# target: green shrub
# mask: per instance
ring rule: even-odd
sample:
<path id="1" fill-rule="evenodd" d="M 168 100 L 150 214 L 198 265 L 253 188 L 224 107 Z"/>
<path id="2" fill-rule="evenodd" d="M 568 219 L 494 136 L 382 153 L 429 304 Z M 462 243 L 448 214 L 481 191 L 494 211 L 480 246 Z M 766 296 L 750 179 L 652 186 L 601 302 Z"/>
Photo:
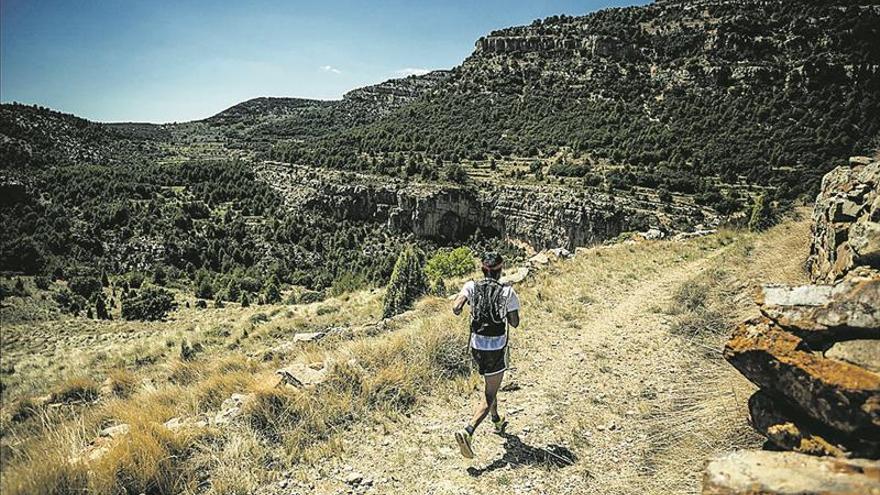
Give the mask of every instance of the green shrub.
<path id="1" fill-rule="evenodd" d="M 269 282 L 266 287 L 264 291 L 264 300 L 266 304 L 273 304 L 281 301 L 281 294 L 277 284 L 273 282 Z"/>
<path id="2" fill-rule="evenodd" d="M 761 231 L 768 228 L 774 224 L 776 220 L 776 213 L 771 203 L 764 193 L 756 198 L 752 206 L 750 218 L 748 224 L 748 229 L 753 232 Z"/>
<path id="3" fill-rule="evenodd" d="M 34 279 L 35 286 L 41 290 L 48 290 L 51 284 L 51 280 L 45 276 L 36 276 Z"/>
<path id="4" fill-rule="evenodd" d="M 13 294 L 20 297 L 24 297 L 28 295 L 28 293 L 24 285 L 23 279 L 22 281 L 21 277 L 17 278 L 13 288 Z"/>
<path id="5" fill-rule="evenodd" d="M 395 263 L 384 300 L 383 317 L 390 317 L 409 309 L 418 297 L 426 293 L 427 289 L 427 282 L 423 268 L 425 255 L 419 248 L 413 245 L 407 245 L 401 252 Z"/>
<path id="6" fill-rule="evenodd" d="M 100 294 L 95 297 L 95 316 L 99 319 L 106 320 L 111 319 L 106 303 L 104 296 Z"/>
<path id="7" fill-rule="evenodd" d="M 122 300 L 122 317 L 127 320 L 158 320 L 164 318 L 168 311 L 172 310 L 174 306 L 174 299 L 172 293 L 162 288 L 154 286 L 147 286 L 139 291 L 125 295 Z"/>
<path id="8" fill-rule="evenodd" d="M 590 167 L 584 164 L 564 163 L 553 163 L 548 170 L 549 174 L 561 177 L 585 177 L 590 171 Z"/>
<path id="9" fill-rule="evenodd" d="M 145 280 L 144 274 L 137 272 L 133 272 L 128 275 L 127 280 L 128 278 L 128 284 L 130 288 L 138 289 L 141 288 Z"/>
<path id="10" fill-rule="evenodd" d="M 238 283 L 236 279 L 231 279 L 228 284 L 226 291 L 226 295 L 230 301 L 240 300 L 242 296 L 242 292 Z"/>
<path id="11" fill-rule="evenodd" d="M 214 297 L 214 293 L 213 286 L 209 277 L 204 276 L 196 284 L 197 288 L 195 293 L 196 297 L 203 299 L 210 299 Z"/>
<path id="12" fill-rule="evenodd" d="M 462 167 L 458 164 L 448 164 L 444 169 L 444 177 L 449 181 L 458 184 L 465 184 L 468 182 L 469 178 L 467 174 Z"/>
<path id="13" fill-rule="evenodd" d="M 360 273 L 345 272 L 334 280 L 330 289 L 330 295 L 335 296 L 361 289 L 368 285 L 368 281 L 364 275 Z"/>
<path id="14" fill-rule="evenodd" d="M 473 253 L 469 248 L 464 246 L 451 250 L 438 250 L 426 263 L 424 271 L 429 280 L 433 282 L 442 279 L 466 275 L 472 272 L 475 266 Z"/>
<path id="15" fill-rule="evenodd" d="M 78 276 L 70 279 L 68 283 L 68 286 L 72 292 L 86 299 L 90 299 L 102 290 L 102 286 L 101 282 L 97 277 L 89 276 Z"/>
<path id="16" fill-rule="evenodd" d="M 153 283 L 157 285 L 163 286 L 166 284 L 168 277 L 166 272 L 162 266 L 158 266 L 155 270 L 153 274 Z"/>
<path id="17" fill-rule="evenodd" d="M 86 300 L 80 296 L 72 292 L 66 288 L 65 288 L 55 293 L 54 298 L 60 309 L 64 312 L 75 315 L 86 305 Z"/>

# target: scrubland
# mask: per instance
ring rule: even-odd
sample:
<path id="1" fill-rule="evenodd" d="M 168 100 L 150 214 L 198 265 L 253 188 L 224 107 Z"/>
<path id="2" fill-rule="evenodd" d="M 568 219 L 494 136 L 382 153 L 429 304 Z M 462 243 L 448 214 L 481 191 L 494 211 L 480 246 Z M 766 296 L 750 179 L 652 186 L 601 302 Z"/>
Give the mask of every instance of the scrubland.
<path id="1" fill-rule="evenodd" d="M 696 492 L 704 459 L 712 453 L 760 442 L 746 425 L 745 398 L 752 387 L 719 357 L 721 345 L 732 324 L 748 311 L 752 286 L 760 281 L 797 282 L 805 279 L 801 264 L 808 236 L 808 222 L 792 219 L 760 235 L 731 230 L 686 242 L 648 241 L 582 249 L 573 259 L 551 263 L 517 286 L 523 305 L 523 325 L 512 334 L 512 365 L 500 406 L 511 418 L 510 433 L 498 438 L 481 429 L 476 438 L 477 460 L 466 462 L 458 456 L 450 435 L 467 417 L 479 383 L 468 362 L 465 321 L 452 316 L 443 297 L 424 297 L 413 310 L 382 325 L 373 325 L 381 316 L 382 290 L 365 290 L 306 305 L 270 305 L 200 310 L 182 307 L 161 323 L 102 322 L 62 317 L 3 326 L 2 493 L 332 493 L 346 490 L 391 493 L 528 492 L 679 493 Z M 163 424 L 170 419 L 211 418 L 233 394 L 247 394 L 239 415 L 227 423 L 169 429 Z M 293 363 L 325 370 L 325 381 L 301 388 L 279 385 L 276 369 Z M 89 446 L 104 428 L 125 424 L 129 433 L 107 440 L 105 454 L 88 461 Z M 315 342 L 293 342 L 294 334 L 336 329 Z M 12 299 L 4 313 L 26 302 Z"/>

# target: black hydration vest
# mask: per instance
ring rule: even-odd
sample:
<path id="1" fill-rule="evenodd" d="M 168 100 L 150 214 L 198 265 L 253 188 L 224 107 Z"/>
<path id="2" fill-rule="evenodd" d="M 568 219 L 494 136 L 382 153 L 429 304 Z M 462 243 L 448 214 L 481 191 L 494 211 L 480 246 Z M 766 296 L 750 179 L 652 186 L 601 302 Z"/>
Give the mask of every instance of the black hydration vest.
<path id="1" fill-rule="evenodd" d="M 506 326 L 507 300 L 503 293 L 504 286 L 495 279 L 485 278 L 479 281 L 475 282 L 471 310 L 471 331 L 481 336 L 501 336 L 505 334 Z"/>

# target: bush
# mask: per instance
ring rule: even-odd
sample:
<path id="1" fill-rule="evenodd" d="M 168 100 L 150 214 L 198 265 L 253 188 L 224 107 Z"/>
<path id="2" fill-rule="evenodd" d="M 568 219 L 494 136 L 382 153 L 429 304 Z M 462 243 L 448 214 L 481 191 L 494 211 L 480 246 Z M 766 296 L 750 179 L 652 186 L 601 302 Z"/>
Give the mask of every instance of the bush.
<path id="1" fill-rule="evenodd" d="M 390 317 L 409 309 L 418 297 L 426 293 L 427 289 L 427 283 L 423 267 L 424 261 L 424 253 L 417 247 L 413 245 L 407 245 L 401 252 L 395 263 L 384 300 L 383 317 Z"/>
<path id="2" fill-rule="evenodd" d="M 281 294 L 277 284 L 273 282 L 269 282 L 266 287 L 264 291 L 264 300 L 266 304 L 273 304 L 281 301 Z"/>
<path id="3" fill-rule="evenodd" d="M 450 164 L 445 167 L 444 172 L 444 177 L 449 181 L 458 184 L 466 184 L 469 178 L 467 174 L 462 167 L 458 164 Z"/>
<path id="4" fill-rule="evenodd" d="M 242 296 L 242 292 L 240 289 L 238 282 L 234 279 L 231 279 L 227 285 L 226 294 L 228 300 L 233 301 L 240 300 Z"/>
<path id="5" fill-rule="evenodd" d="M 93 379 L 84 377 L 74 377 L 67 380 L 58 385 L 56 389 L 52 392 L 50 402 L 55 403 L 89 402 L 97 399 L 99 394 L 99 386 Z"/>
<path id="6" fill-rule="evenodd" d="M 64 312 L 75 315 L 86 305 L 86 300 L 80 296 L 71 292 L 69 289 L 65 288 L 55 293 L 54 298 L 60 309 Z"/>
<path id="7" fill-rule="evenodd" d="M 160 266 L 156 268 L 153 274 L 153 280 L 154 284 L 162 286 L 166 285 L 167 279 L 167 274 L 163 268 Z"/>
<path id="8" fill-rule="evenodd" d="M 214 297 L 214 292 L 212 284 L 208 277 L 202 277 L 200 281 L 197 284 L 196 297 L 203 299 L 210 299 Z"/>
<path id="9" fill-rule="evenodd" d="M 24 297 L 28 295 L 28 293 L 24 285 L 23 279 L 22 281 L 21 277 L 17 278 L 13 288 L 12 294 L 20 297 Z"/>
<path id="10" fill-rule="evenodd" d="M 334 280 L 329 291 L 331 296 L 335 296 L 358 290 L 368 285 L 368 281 L 364 275 L 360 273 L 345 272 Z"/>
<path id="11" fill-rule="evenodd" d="M 144 282 L 145 278 L 143 274 L 139 272 L 133 272 L 128 275 L 127 280 L 128 278 L 128 284 L 130 288 L 137 289 L 141 288 Z"/>
<path id="12" fill-rule="evenodd" d="M 753 232 L 760 231 L 768 228 L 774 224 L 776 215 L 774 210 L 770 202 L 766 197 L 766 195 L 762 194 L 756 198 L 751 210 L 751 214 L 748 224 L 748 229 Z"/>
<path id="13" fill-rule="evenodd" d="M 48 277 L 44 276 L 36 276 L 34 279 L 35 286 L 41 290 L 48 290 L 52 281 Z"/>
<path id="14" fill-rule="evenodd" d="M 553 163 L 548 170 L 549 174 L 561 177 L 585 177 L 590 171 L 589 165 L 569 163 Z"/>
<path id="15" fill-rule="evenodd" d="M 470 248 L 464 246 L 451 250 L 438 250 L 426 263 L 424 271 L 429 280 L 434 281 L 441 279 L 466 275 L 472 272 L 475 268 L 474 257 Z"/>
<path id="16" fill-rule="evenodd" d="M 68 286 L 72 292 L 86 299 L 90 299 L 102 290 L 102 285 L 100 281 L 97 277 L 89 276 L 78 276 L 70 279 Z"/>
<path id="17" fill-rule="evenodd" d="M 154 286 L 148 286 L 135 293 L 124 296 L 122 300 L 122 317 L 127 320 L 145 320 L 149 321 L 162 319 L 166 316 L 167 312 L 174 308 L 174 299 L 172 293 L 162 288 Z"/>
<path id="18" fill-rule="evenodd" d="M 105 298 L 100 293 L 95 299 L 95 315 L 98 319 L 107 320 L 111 319 L 106 303 Z"/>

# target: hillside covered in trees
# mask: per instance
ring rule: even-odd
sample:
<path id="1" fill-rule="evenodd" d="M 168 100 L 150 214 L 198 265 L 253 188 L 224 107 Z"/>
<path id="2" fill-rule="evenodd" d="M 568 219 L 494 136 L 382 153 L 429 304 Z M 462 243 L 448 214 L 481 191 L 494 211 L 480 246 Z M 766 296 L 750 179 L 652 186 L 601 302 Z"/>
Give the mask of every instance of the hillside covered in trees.
<path id="1" fill-rule="evenodd" d="M 475 51 L 442 85 L 378 121 L 318 140 L 279 146 L 279 154 L 294 161 L 317 162 L 339 167 L 375 167 L 378 160 L 367 158 L 395 152 L 420 153 L 445 160 L 513 156 L 545 156 L 567 146 L 593 164 L 605 161 L 622 166 L 622 183 L 690 192 L 713 186 L 700 178 L 714 176 L 726 183 L 741 181 L 779 186 L 783 197 L 814 196 L 820 179 L 839 159 L 877 146 L 880 125 L 880 7 L 866 2 L 703 1 L 699 2 L 658 2 L 648 6 L 605 10 L 581 17 L 555 16 L 524 26 L 495 31 L 477 41 Z"/>
<path id="2" fill-rule="evenodd" d="M 514 185 L 566 198 L 608 195 L 605 204 L 632 203 L 640 210 L 707 209 L 728 216 L 757 205 L 812 199 L 823 174 L 846 157 L 880 147 L 880 6 L 859 1 L 811 2 L 707 0 L 696 2 L 661 1 L 647 6 L 604 10 L 578 17 L 560 15 L 496 31 L 477 40 L 473 54 L 457 67 L 355 89 L 336 102 L 289 98 L 254 98 L 201 121 L 163 124 L 100 124 L 40 107 L 0 104 L 1 272 L 57 278 L 110 276 L 138 283 L 144 279 L 184 284 L 200 296 L 239 300 L 243 292 L 273 300 L 278 286 L 295 285 L 311 290 L 339 290 L 387 281 L 398 251 L 415 232 L 388 232 L 387 225 L 370 218 L 344 219 L 320 209 L 290 210 L 279 187 L 254 172 L 262 162 L 299 164 L 321 170 L 361 172 L 392 181 L 458 188 L 455 197 L 472 197 L 469 191 Z M 476 248 L 486 245 L 516 253 L 495 228 L 489 240 L 482 234 L 453 241 Z M 450 240 L 414 239 L 429 252 Z M 596 235 L 619 235 L 611 228 Z"/>

